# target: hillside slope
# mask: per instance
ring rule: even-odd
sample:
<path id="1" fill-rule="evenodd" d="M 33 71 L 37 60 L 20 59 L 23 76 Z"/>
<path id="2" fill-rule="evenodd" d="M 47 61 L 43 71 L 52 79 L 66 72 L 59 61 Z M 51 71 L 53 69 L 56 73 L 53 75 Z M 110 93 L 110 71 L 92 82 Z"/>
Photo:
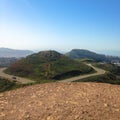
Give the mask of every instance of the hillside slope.
<path id="1" fill-rule="evenodd" d="M 51 83 L 47 84 L 44 84 L 32 86 L 15 90 L 3 93 L 0 94 L 0 120 L 120 120 L 120 86 L 116 85 L 103 84 L 93 83 Z"/>
<path id="2" fill-rule="evenodd" d="M 55 51 L 44 51 L 34 54 L 31 55 L 27 57 L 26 58 L 16 62 L 16 63 L 12 65 L 8 68 L 8 72 L 12 74 L 25 77 L 29 77 L 35 79 L 54 79 L 56 80 L 65 78 L 82 74 L 91 72 L 93 69 L 90 67 L 84 64 L 77 61 L 71 59 Z"/>

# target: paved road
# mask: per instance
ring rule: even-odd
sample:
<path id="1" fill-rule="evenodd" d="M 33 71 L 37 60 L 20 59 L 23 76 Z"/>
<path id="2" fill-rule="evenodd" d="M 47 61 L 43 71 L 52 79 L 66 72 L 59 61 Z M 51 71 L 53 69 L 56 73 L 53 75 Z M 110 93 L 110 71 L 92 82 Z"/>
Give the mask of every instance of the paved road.
<path id="1" fill-rule="evenodd" d="M 32 83 L 35 82 L 29 79 L 16 76 L 16 79 L 13 79 L 13 75 L 10 75 L 3 72 L 6 68 L 0 68 L 0 76 L 1 78 L 5 78 L 11 81 L 15 80 L 19 83 L 25 84 L 30 83 Z"/>
<path id="2" fill-rule="evenodd" d="M 99 75 L 105 74 L 106 71 L 102 69 L 95 67 L 90 64 L 86 64 L 89 66 L 93 68 L 96 72 L 96 73 L 84 75 L 79 76 L 70 78 L 64 80 L 58 81 L 61 82 L 71 82 L 85 78 L 86 78 Z"/>

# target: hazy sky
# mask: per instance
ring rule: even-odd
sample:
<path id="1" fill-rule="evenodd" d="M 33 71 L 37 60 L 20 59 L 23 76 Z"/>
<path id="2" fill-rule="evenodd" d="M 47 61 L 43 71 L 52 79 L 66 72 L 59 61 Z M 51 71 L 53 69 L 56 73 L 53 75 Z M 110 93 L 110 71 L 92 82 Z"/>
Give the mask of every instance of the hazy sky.
<path id="1" fill-rule="evenodd" d="M 54 49 L 64 51 L 69 50 L 73 48 L 79 48 L 100 51 L 98 50 L 103 50 L 120 51 L 120 0 L 0 0 L 0 47 L 6 47 L 20 49 L 29 49 L 33 50 L 38 49 L 44 50 L 45 49 Z"/>

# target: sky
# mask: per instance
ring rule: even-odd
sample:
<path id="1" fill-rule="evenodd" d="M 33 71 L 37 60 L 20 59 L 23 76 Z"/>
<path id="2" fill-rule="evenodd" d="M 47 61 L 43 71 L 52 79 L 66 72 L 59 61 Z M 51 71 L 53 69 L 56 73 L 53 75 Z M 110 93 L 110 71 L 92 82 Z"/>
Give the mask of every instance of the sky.
<path id="1" fill-rule="evenodd" d="M 102 52 L 108 52 L 108 54 L 120 54 L 120 0 L 0 0 L 0 47 L 4 47 L 16 49 L 42 50 L 48 50 L 52 49 L 62 51 L 68 51 L 75 48 L 80 49 L 85 49 L 97 51 Z"/>

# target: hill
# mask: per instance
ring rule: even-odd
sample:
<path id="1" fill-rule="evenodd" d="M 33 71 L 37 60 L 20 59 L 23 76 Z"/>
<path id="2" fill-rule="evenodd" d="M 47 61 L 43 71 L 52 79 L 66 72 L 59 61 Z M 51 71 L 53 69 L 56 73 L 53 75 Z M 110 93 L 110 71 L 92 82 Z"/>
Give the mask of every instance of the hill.
<path id="1" fill-rule="evenodd" d="M 6 58 L 14 57 L 18 58 L 22 57 L 26 57 L 28 55 L 33 54 L 33 52 L 29 50 L 19 50 L 7 48 L 0 48 L 0 57 L 8 57 Z"/>
<path id="2" fill-rule="evenodd" d="M 35 85 L 28 87 L 22 88 L 15 90 L 7 92 L 1 93 L 0 96 L 0 120 L 120 120 L 120 86 L 116 85 L 103 84 L 93 83 L 46 83 L 48 84 Z"/>
<path id="3" fill-rule="evenodd" d="M 11 64 L 15 63 L 18 59 L 16 58 L 9 58 L 4 57 L 0 58 L 0 67 L 6 67 L 10 65 Z"/>
<path id="4" fill-rule="evenodd" d="M 118 57 L 112 56 L 108 56 L 100 54 L 98 54 L 94 52 L 88 51 L 90 50 L 78 49 L 74 49 L 69 52 L 65 54 L 67 56 L 73 59 L 84 59 L 89 58 L 87 59 L 92 59 L 99 62 L 101 61 L 102 62 L 109 62 L 116 61 L 120 61 L 120 58 Z"/>
<path id="5" fill-rule="evenodd" d="M 17 75 L 20 76 L 27 77 L 35 79 L 54 79 L 56 80 L 70 77 L 82 74 L 91 72 L 93 69 L 82 63 L 71 59 L 70 58 L 63 55 L 55 51 L 51 51 L 53 50 L 49 51 L 41 51 L 41 52 L 30 55 L 23 59 L 18 61 L 10 66 L 7 71 L 8 72 L 11 74 Z"/>

